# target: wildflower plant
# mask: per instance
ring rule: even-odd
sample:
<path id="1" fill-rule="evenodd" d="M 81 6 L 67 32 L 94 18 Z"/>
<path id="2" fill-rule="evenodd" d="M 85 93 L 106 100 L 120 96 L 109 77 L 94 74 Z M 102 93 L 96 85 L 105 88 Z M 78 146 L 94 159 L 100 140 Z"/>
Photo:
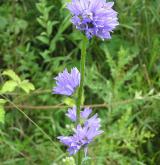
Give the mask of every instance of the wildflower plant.
<path id="1" fill-rule="evenodd" d="M 94 138 L 103 133 L 101 129 L 100 119 L 97 113 L 91 117 L 92 109 L 86 106 L 82 111 L 82 98 L 84 82 L 85 70 L 86 52 L 88 41 L 95 36 L 103 40 L 112 38 L 110 34 L 115 28 L 118 24 L 117 12 L 112 9 L 114 2 L 107 2 L 104 0 L 73 0 L 67 4 L 67 9 L 71 12 L 72 16 L 71 21 L 76 28 L 84 33 L 82 40 L 81 54 L 80 69 L 80 73 L 76 67 L 72 68 L 70 74 L 67 69 L 66 69 L 55 78 L 56 82 L 56 86 L 53 89 L 53 93 L 68 96 L 72 96 L 77 91 L 76 105 L 73 107 L 68 109 L 66 115 L 71 121 L 75 122 L 75 127 L 72 135 L 68 136 L 59 136 L 58 139 L 68 148 L 67 150 L 71 156 L 77 153 L 77 160 L 76 164 L 80 165 L 82 162 L 82 150 L 84 150 L 85 156 L 87 155 L 88 145 L 92 142 Z"/>

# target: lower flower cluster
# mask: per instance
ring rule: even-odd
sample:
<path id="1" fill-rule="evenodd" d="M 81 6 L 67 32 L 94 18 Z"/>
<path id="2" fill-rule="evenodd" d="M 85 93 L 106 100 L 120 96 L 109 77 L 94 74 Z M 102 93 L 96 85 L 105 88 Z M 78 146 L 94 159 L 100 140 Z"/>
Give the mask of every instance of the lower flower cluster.
<path id="1" fill-rule="evenodd" d="M 80 149 L 84 149 L 85 153 L 86 156 L 87 152 L 87 148 L 89 143 L 93 141 L 94 138 L 104 132 L 101 130 L 100 129 L 101 125 L 100 124 L 100 119 L 97 114 L 89 118 L 90 115 L 92 111 L 93 110 L 89 108 L 85 108 L 83 109 L 85 110 L 81 111 L 80 116 L 81 124 L 78 124 L 74 130 L 72 131 L 74 131 L 72 136 L 59 136 L 58 138 L 60 141 L 62 143 L 68 147 L 68 151 L 70 154 L 71 155 L 76 154 Z M 68 109 L 68 112 L 65 114 L 74 122 L 76 122 L 77 118 L 76 113 L 76 107 L 71 108 L 73 109 Z"/>
<path id="2" fill-rule="evenodd" d="M 97 114 L 94 114 L 96 115 L 90 117 L 91 113 L 92 113 L 92 109 L 88 108 L 84 108 L 84 110 L 80 112 L 80 121 L 76 127 L 73 131 L 73 135 L 71 136 L 59 136 L 58 138 L 60 141 L 62 143 L 68 147 L 68 152 L 72 155 L 76 154 L 80 149 L 84 149 L 86 156 L 87 152 L 88 144 L 92 142 L 95 137 L 99 135 L 104 131 L 100 130 L 101 125 L 100 124 L 100 119 L 99 119 Z M 58 75 L 55 79 L 56 81 L 56 87 L 53 88 L 53 93 L 62 95 L 71 96 L 76 91 L 80 84 L 81 76 L 81 75 L 77 68 L 73 67 L 75 68 L 72 68 L 70 74 L 67 69 L 60 73 Z M 77 112 L 76 107 L 72 107 L 74 108 L 69 108 L 66 114 L 66 116 L 72 120 L 73 122 L 77 122 Z"/>

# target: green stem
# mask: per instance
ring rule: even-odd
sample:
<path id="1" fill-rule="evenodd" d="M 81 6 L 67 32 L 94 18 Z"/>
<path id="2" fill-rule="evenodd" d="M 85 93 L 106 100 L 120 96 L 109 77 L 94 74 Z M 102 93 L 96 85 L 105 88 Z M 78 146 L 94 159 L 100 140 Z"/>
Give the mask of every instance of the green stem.
<path id="1" fill-rule="evenodd" d="M 81 55 L 80 68 L 81 77 L 79 90 L 78 91 L 77 107 L 77 121 L 76 125 L 80 124 L 80 111 L 82 102 L 83 90 L 84 83 L 85 69 L 86 52 L 87 40 L 86 36 L 83 36 L 81 51 Z M 81 155 L 81 151 L 78 152 L 77 164 L 80 165 L 81 165 L 82 159 Z"/>

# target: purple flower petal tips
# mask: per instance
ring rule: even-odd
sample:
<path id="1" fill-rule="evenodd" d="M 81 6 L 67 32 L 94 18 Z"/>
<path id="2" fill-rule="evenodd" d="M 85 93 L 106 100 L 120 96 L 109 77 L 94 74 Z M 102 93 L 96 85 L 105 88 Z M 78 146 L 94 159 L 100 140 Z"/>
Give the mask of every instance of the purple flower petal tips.
<path id="1" fill-rule="evenodd" d="M 92 109 L 88 108 L 85 108 L 84 111 L 81 112 L 81 116 L 83 119 L 87 119 L 92 112 Z"/>
<path id="2" fill-rule="evenodd" d="M 68 149 L 67 149 L 70 154 L 71 155 L 76 154 L 79 150 L 81 147 L 79 143 L 78 145 L 78 139 L 74 136 L 67 136 L 69 137 L 65 136 L 67 137 L 63 136 L 61 136 L 57 138 L 60 140 L 61 144 L 62 143 L 67 146 L 68 146 Z"/>
<path id="3" fill-rule="evenodd" d="M 74 122 L 76 122 L 76 107 L 71 108 L 73 109 L 69 108 L 67 114 L 66 112 L 66 116 L 67 116 Z"/>
<path id="4" fill-rule="evenodd" d="M 72 0 L 72 2 L 68 3 L 67 7 L 70 11 L 72 15 L 72 17 L 71 22 L 75 25 L 77 29 L 83 31 L 89 39 L 93 37 L 94 36 L 96 36 L 102 39 L 109 39 L 111 38 L 110 34 L 115 28 L 119 23 L 118 24 L 117 12 L 112 9 L 114 2 L 107 2 L 104 0 Z"/>
<path id="5" fill-rule="evenodd" d="M 76 118 L 77 120 L 76 115 L 76 106 L 72 107 L 74 108 L 69 108 L 66 114 L 66 116 L 72 120 L 74 122 L 76 122 Z M 84 110 L 80 112 L 81 118 L 86 120 L 92 112 L 92 109 L 88 108 L 84 108 Z"/>
<path id="6" fill-rule="evenodd" d="M 99 129 L 101 125 L 100 124 L 100 117 L 99 119 L 97 114 L 96 114 L 87 120 L 86 121 L 84 124 L 86 127 L 94 127 L 95 129 Z"/>
<path id="7" fill-rule="evenodd" d="M 65 95 L 69 96 L 73 94 L 74 93 L 76 88 L 79 86 L 80 82 L 80 73 L 76 67 L 75 67 L 71 69 L 71 73 L 68 73 L 67 69 L 65 69 L 61 74 L 60 72 L 56 78 L 55 77 L 56 83 L 57 86 L 53 88 L 53 93 L 56 94 Z"/>

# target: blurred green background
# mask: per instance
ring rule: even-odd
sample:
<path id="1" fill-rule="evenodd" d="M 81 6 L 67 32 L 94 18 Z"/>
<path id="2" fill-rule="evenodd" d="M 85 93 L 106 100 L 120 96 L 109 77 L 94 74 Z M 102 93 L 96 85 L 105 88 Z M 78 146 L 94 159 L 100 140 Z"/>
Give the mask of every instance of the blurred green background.
<path id="1" fill-rule="evenodd" d="M 0 69 L 1 73 L 8 69 L 12 69 L 22 80 L 28 79 L 35 87 L 35 91 L 25 92 L 18 88 L 8 93 L 2 94 L 10 100 L 5 106 L 5 116 L 4 123 L 0 125 L 0 165 L 68 165 L 62 160 L 68 156 L 64 146 L 59 143 L 56 137 L 60 135 L 67 135 L 73 126 L 71 122 L 64 116 L 67 109 L 64 105 L 70 105 L 70 101 L 63 97 L 50 94 L 55 83 L 53 79 L 57 74 L 65 68 L 69 69 L 75 66 L 79 68 L 80 56 L 81 34 L 70 24 L 70 14 L 65 7 L 66 0 L 0 0 Z M 120 24 L 112 35 L 112 39 L 105 41 L 95 38 L 90 41 L 87 52 L 85 87 L 85 105 L 92 105 L 97 104 L 101 106 L 93 108 L 94 113 L 98 113 L 101 116 L 102 128 L 105 132 L 92 143 L 89 148 L 89 155 L 91 158 L 86 163 L 93 165 L 160 165 L 160 159 L 160 68 L 160 5 L 159 0 L 116 0 L 114 7 L 118 14 Z M 4 84 L 8 79 L 3 73 L 0 77 L 0 87 L 2 88 Z M 18 111 L 17 104 L 20 108 Z"/>

